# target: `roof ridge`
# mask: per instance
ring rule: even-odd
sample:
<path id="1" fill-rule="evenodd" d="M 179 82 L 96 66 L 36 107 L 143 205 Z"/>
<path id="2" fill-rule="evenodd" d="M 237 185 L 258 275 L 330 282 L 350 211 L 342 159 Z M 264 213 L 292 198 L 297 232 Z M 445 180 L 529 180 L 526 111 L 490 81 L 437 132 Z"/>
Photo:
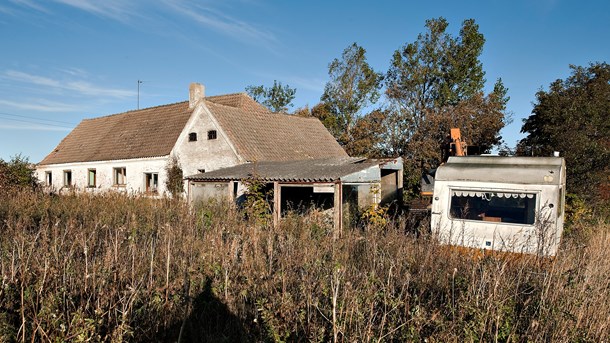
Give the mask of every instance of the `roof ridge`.
<path id="1" fill-rule="evenodd" d="M 166 104 L 154 106 L 139 109 L 124 111 L 126 112 L 122 112 L 91 118 L 86 118 L 81 121 L 84 121 L 95 120 L 105 118 L 132 113 L 142 111 L 154 109 L 163 107 L 176 105 L 184 103 L 188 103 L 188 100 L 184 100 L 186 101 L 182 101 Z"/>
<path id="2" fill-rule="evenodd" d="M 292 118 L 299 118 L 305 120 L 319 120 L 317 117 L 313 116 L 300 116 L 293 114 L 281 112 L 274 112 L 270 110 L 254 110 L 246 109 L 229 105 L 219 103 L 212 101 L 211 101 L 214 105 L 229 108 L 242 110 L 250 114 L 254 113 L 259 114 L 264 114 L 282 116 L 286 116 Z"/>
<path id="3" fill-rule="evenodd" d="M 247 93 L 248 92 L 236 92 L 232 93 L 224 94 L 219 94 L 215 95 L 205 96 L 204 99 L 215 97 L 227 96 L 240 95 L 242 94 L 247 96 L 250 97 Z"/>
<path id="4" fill-rule="evenodd" d="M 242 107 L 238 107 L 220 103 L 211 100 L 207 100 L 207 98 L 204 98 L 204 100 L 206 100 L 212 103 L 217 106 L 220 106 L 228 108 L 241 110 L 246 112 L 249 113 L 275 113 L 268 110 L 256 110 L 246 109 Z M 264 107 L 262 104 L 260 105 L 263 107 Z"/>

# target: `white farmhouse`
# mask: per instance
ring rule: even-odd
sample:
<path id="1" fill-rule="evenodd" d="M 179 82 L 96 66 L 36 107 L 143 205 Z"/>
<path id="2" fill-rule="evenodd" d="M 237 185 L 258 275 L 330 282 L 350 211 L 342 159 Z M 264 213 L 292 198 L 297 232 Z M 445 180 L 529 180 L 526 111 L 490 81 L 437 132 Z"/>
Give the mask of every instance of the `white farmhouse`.
<path id="1" fill-rule="evenodd" d="M 271 112 L 244 93 L 205 97 L 204 85 L 192 83 L 190 89 L 188 101 L 154 107 L 91 119 L 84 120 L 60 142 L 58 146 L 37 165 L 36 172 L 41 182 L 52 190 L 73 189 L 93 192 L 110 190 L 161 195 L 166 192 L 166 168 L 172 159 L 176 158 L 185 176 L 203 173 L 240 164 L 262 161 L 284 161 L 348 157 L 345 152 L 317 118 L 293 116 Z"/>

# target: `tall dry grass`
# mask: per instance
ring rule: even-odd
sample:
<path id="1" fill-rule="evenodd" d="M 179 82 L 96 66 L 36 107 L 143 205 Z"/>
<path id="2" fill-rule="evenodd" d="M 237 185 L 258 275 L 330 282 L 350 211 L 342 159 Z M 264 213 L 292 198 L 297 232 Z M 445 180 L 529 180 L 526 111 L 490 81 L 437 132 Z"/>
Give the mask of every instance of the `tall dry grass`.
<path id="1" fill-rule="evenodd" d="M 525 256 L 470 255 L 438 245 L 431 236 L 408 234 L 405 218 L 391 223 L 386 228 L 345 230 L 337 240 L 322 215 L 288 216 L 278 228 L 262 225 L 229 207 L 211 204 L 191 209 L 181 202 L 167 199 L 157 200 L 108 194 L 97 196 L 78 194 L 55 197 L 23 192 L 3 196 L 0 200 L 0 262 L 2 281 L 0 292 L 0 341 L 109 341 L 114 342 L 183 341 L 332 341 L 343 342 L 424 341 L 568 341 L 599 342 L 610 338 L 610 226 L 605 222 L 574 228 L 554 260 Z"/>

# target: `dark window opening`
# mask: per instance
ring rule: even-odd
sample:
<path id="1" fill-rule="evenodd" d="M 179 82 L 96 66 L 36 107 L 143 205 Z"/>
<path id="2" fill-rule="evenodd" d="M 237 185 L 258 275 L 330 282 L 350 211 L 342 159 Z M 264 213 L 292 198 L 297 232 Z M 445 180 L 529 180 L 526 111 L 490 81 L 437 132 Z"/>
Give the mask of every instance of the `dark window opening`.
<path id="1" fill-rule="evenodd" d="M 451 218 L 473 220 L 491 222 L 511 223 L 532 225 L 535 221 L 536 194 L 530 193 L 494 192 L 452 190 L 450 214 Z"/>
<path id="2" fill-rule="evenodd" d="M 67 187 L 71 187 L 72 185 L 72 173 L 69 169 L 68 171 L 64 171 L 64 186 Z"/>
<path id="3" fill-rule="evenodd" d="M 217 139 L 217 131 L 215 130 L 211 130 L 209 131 L 208 132 L 208 140 L 212 140 Z"/>
<path id="4" fill-rule="evenodd" d="M 46 174 L 46 185 L 48 186 L 52 186 L 52 172 L 48 172 L 44 173 Z"/>
<path id="5" fill-rule="evenodd" d="M 196 141 L 197 141 L 197 134 L 196 132 L 192 132 L 190 133 L 189 134 L 189 142 Z"/>
<path id="6" fill-rule="evenodd" d="M 205 169 L 198 169 L 198 173 L 205 173 Z"/>
<path id="7" fill-rule="evenodd" d="M 303 214 L 315 208 L 321 210 L 326 210 L 334 208 L 334 193 L 314 193 L 314 187 L 299 187 L 281 186 L 281 204 L 282 216 L 286 215 L 290 211 Z"/>
<path id="8" fill-rule="evenodd" d="M 157 193 L 158 191 L 158 173 L 145 173 L 145 191 L 148 193 Z"/>

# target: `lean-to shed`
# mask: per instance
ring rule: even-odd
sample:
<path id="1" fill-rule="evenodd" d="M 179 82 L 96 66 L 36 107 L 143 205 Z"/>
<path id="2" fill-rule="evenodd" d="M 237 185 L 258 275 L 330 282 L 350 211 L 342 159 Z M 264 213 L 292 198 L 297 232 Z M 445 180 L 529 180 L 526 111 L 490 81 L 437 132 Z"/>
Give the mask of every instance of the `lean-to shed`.
<path id="1" fill-rule="evenodd" d="M 245 191 L 244 181 L 254 179 L 267 185 L 268 189 L 273 191 L 273 197 L 270 201 L 273 211 L 274 223 L 278 223 L 284 213 L 290 210 L 297 211 L 307 210 L 313 207 L 331 212 L 335 228 L 340 231 L 346 214 L 374 204 L 384 204 L 401 201 L 403 184 L 403 163 L 401 158 L 389 159 L 369 159 L 349 157 L 335 157 L 330 158 L 289 161 L 265 161 L 245 164 L 190 176 L 186 178 L 188 182 L 188 197 L 191 202 L 222 198 L 237 202 Z"/>
<path id="2" fill-rule="evenodd" d="M 564 159 L 559 157 L 520 157 L 474 156 L 472 157 L 452 157 L 436 171 L 432 209 L 431 228 L 433 233 L 437 235 L 441 243 L 472 248 L 490 249 L 518 253 L 528 253 L 551 256 L 556 254 L 563 229 L 566 175 Z"/>

